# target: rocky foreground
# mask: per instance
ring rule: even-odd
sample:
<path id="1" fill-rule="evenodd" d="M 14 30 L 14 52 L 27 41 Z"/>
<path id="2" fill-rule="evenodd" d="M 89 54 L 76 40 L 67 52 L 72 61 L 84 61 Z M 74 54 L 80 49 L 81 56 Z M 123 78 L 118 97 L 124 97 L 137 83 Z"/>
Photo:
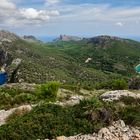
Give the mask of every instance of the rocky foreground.
<path id="1" fill-rule="evenodd" d="M 110 126 L 103 128 L 97 133 L 83 135 L 81 134 L 73 136 L 68 137 L 62 136 L 56 138 L 56 140 L 140 140 L 140 127 L 132 127 L 125 124 L 123 120 L 117 120 L 119 121 L 112 122 Z M 127 90 L 116 90 L 114 91 L 108 91 L 100 95 L 100 98 L 105 101 L 113 102 L 115 100 L 119 100 L 122 96 L 125 97 L 131 97 L 135 99 L 139 99 L 140 98 L 140 94 L 138 90 L 137 93 L 131 92 Z M 63 101 L 58 101 L 52 104 L 57 104 L 63 106 L 72 106 L 76 104 L 79 104 L 80 100 L 86 99 L 84 95 L 72 95 L 74 94 L 70 91 L 64 89 L 60 89 L 62 90 L 59 90 L 61 96 L 63 96 L 69 92 L 70 92 L 71 97 L 68 98 L 70 99 Z M 34 106 L 37 106 L 35 105 L 23 105 L 16 108 L 12 108 L 8 110 L 0 110 L 0 126 L 5 124 L 6 122 L 8 117 L 17 110 L 22 110 L 31 111 Z M 34 90 L 34 84 L 26 84 L 20 85 L 15 84 L 4 85 L 4 87 L 17 87 L 21 89 L 32 90 Z M 86 97 L 90 96 L 92 95 L 86 95 Z"/>
<path id="2" fill-rule="evenodd" d="M 117 121 L 112 123 L 112 125 L 108 127 L 102 128 L 98 133 L 94 133 L 89 135 L 81 135 L 81 134 L 74 136 L 68 137 L 62 136 L 55 138 L 58 140 L 140 140 L 140 127 L 135 127 L 137 128 L 131 127 L 130 127 L 127 125 L 125 125 L 124 121 L 120 120 Z"/>

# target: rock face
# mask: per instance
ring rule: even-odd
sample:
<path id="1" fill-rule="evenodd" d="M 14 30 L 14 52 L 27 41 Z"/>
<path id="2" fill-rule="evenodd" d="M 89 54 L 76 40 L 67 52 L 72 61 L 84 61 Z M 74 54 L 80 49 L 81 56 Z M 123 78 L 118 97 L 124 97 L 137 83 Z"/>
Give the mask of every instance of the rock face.
<path id="1" fill-rule="evenodd" d="M 58 40 L 63 41 L 79 41 L 83 39 L 80 37 L 67 35 L 59 35 L 61 36 L 54 41 L 60 41 Z"/>
<path id="2" fill-rule="evenodd" d="M 140 140 L 140 129 L 139 127 L 133 128 L 135 127 L 130 127 L 126 125 L 125 125 L 124 121 L 120 120 L 117 121 L 112 123 L 112 125 L 108 127 L 102 128 L 98 133 L 94 133 L 89 135 L 82 135 L 80 134 L 76 136 L 66 137 L 61 137 L 61 140 Z"/>
<path id="3" fill-rule="evenodd" d="M 118 100 L 122 97 L 124 96 L 127 97 L 132 97 L 136 99 L 136 98 L 140 98 L 140 94 L 138 94 L 140 93 L 136 94 L 127 90 L 117 90 L 115 91 L 110 91 L 105 93 L 100 96 L 104 101 L 109 101 Z"/>
<path id="4" fill-rule="evenodd" d="M 1 69 L 7 72 L 8 74 L 8 81 L 10 82 L 14 82 L 15 76 L 17 73 L 19 66 L 21 62 L 21 59 L 17 58 L 13 58 L 16 57 L 13 55 L 16 55 L 9 52 L 15 50 L 11 48 L 13 47 L 12 46 L 13 42 L 21 38 L 16 35 L 7 31 L 2 30 L 1 32 L 0 30 L 0 69 Z"/>
<path id="5" fill-rule="evenodd" d="M 80 103 L 80 101 L 84 99 L 84 97 L 83 96 L 75 95 L 77 96 L 72 96 L 68 99 L 70 100 L 62 101 L 64 102 L 57 101 L 55 104 L 63 106 L 73 106 Z"/>
<path id="6" fill-rule="evenodd" d="M 12 56 L 6 51 L 2 48 L 0 48 L 0 68 L 5 65 L 7 65 L 11 64 L 12 60 Z"/>

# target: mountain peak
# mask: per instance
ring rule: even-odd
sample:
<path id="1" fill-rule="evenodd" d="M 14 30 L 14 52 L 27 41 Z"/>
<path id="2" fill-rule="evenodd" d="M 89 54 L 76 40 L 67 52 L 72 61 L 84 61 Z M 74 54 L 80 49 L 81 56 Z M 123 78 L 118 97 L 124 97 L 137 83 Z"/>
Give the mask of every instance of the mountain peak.
<path id="1" fill-rule="evenodd" d="M 83 39 L 80 37 L 68 35 L 60 35 L 59 38 L 58 38 L 54 41 L 60 41 L 58 40 L 63 41 L 79 41 Z"/>
<path id="2" fill-rule="evenodd" d="M 19 37 L 15 34 L 5 30 L 0 30 L 0 41 L 3 42 L 3 41 L 12 42 L 18 39 Z"/>

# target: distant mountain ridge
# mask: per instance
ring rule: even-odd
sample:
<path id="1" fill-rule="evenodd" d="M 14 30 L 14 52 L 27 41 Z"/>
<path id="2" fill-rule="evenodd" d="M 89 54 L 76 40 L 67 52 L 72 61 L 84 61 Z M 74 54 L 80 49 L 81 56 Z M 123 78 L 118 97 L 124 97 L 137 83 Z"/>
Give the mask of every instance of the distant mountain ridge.
<path id="1" fill-rule="evenodd" d="M 25 35 L 22 37 L 25 41 L 34 42 L 42 42 L 34 36 L 32 35 Z"/>

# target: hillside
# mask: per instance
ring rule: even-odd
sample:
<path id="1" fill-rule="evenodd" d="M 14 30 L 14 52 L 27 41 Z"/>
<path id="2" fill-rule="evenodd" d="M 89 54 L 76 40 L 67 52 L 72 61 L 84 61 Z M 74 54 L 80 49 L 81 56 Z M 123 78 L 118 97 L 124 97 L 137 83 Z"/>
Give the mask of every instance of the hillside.
<path id="1" fill-rule="evenodd" d="M 95 84 L 95 80 L 102 80 L 107 78 L 109 77 L 102 72 L 94 69 L 80 66 L 73 57 L 71 57 L 64 52 L 59 49 L 57 49 L 53 47 L 49 47 L 49 46 L 50 45 L 36 42 L 34 43 L 28 42 L 15 35 L 14 36 L 14 40 L 6 41 L 8 40 L 1 41 L 1 53 L 2 51 L 1 60 L 1 66 L 6 64 L 6 69 L 9 75 L 9 78 L 11 76 L 15 78 L 10 82 L 29 82 L 42 83 L 49 80 L 58 80 L 62 82 L 63 83 L 74 83 L 84 81 L 90 81 Z M 7 32 L 6 38 L 8 39 L 12 34 L 12 33 Z M 18 65 L 18 69 L 17 68 L 17 61 L 21 61 L 22 62 Z M 18 70 L 15 76 L 14 74 L 14 70 Z"/>
<path id="2" fill-rule="evenodd" d="M 14 82 L 22 82 L 37 83 L 41 83 L 52 80 L 57 80 L 61 82 L 61 83 L 85 86 L 89 86 L 101 81 L 105 81 L 109 79 L 114 79 L 125 76 L 130 76 L 135 74 L 134 69 L 135 65 L 139 64 L 140 56 L 140 43 L 135 41 L 103 36 L 94 38 L 85 39 L 78 41 L 60 41 L 49 43 L 35 42 L 31 42 L 24 40 L 16 35 L 12 33 L 5 31 L 1 31 L 0 34 L 1 41 L 0 45 L 1 49 L 1 56 L 0 54 L 1 60 L 0 65 L 6 65 L 6 70 L 9 76 L 9 81 Z"/>
<path id="3" fill-rule="evenodd" d="M 81 41 L 74 42 L 74 41 L 67 42 L 61 41 L 56 44 L 52 44 L 55 46 L 59 46 L 59 48 L 71 57 L 73 57 L 80 65 L 84 67 L 93 68 L 104 71 L 105 72 L 110 72 L 117 73 L 128 76 L 131 76 L 135 74 L 135 70 L 134 67 L 138 64 L 140 63 L 140 43 L 132 40 L 126 39 L 122 39 L 117 37 L 103 36 L 97 36 L 99 37 L 90 38 L 86 38 Z M 89 61 L 85 61 L 88 60 L 89 58 Z"/>

